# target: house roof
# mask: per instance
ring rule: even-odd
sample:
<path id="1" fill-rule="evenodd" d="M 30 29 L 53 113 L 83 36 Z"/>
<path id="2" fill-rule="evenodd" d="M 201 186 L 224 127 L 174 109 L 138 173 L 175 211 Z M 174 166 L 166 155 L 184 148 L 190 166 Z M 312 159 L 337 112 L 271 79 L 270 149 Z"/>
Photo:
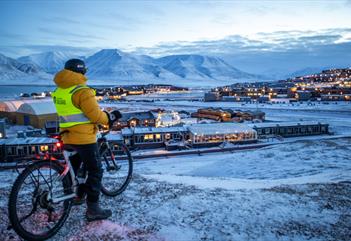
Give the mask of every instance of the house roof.
<path id="1" fill-rule="evenodd" d="M 323 123 L 315 121 L 303 121 L 299 122 L 284 122 L 274 123 L 270 122 L 260 123 L 249 124 L 247 125 L 253 128 L 260 128 L 275 127 L 279 126 L 284 127 L 294 126 L 295 127 L 299 125 L 303 126 L 312 125 L 326 124 L 327 123 Z"/>
<path id="2" fill-rule="evenodd" d="M 142 112 L 126 112 L 122 113 L 122 118 L 121 116 L 120 121 L 127 121 L 131 119 L 136 118 L 140 120 L 150 119 L 154 119 L 156 118 L 154 114 L 150 111 L 144 111 Z"/>
<path id="3" fill-rule="evenodd" d="M 9 101 L 4 101 L 0 102 L 0 111 L 9 112 L 16 112 L 22 104 L 27 103 L 32 103 L 46 101 L 50 101 L 48 100 L 14 100 L 7 100 Z"/>
<path id="4" fill-rule="evenodd" d="M 28 103 L 24 103 L 18 108 L 17 112 L 22 113 L 30 114 L 35 115 L 54 114 L 56 113 L 56 109 L 53 102 L 51 100 L 49 101 L 40 101 Z"/>
<path id="5" fill-rule="evenodd" d="M 56 143 L 57 141 L 57 139 L 44 137 L 29 137 L 25 138 L 14 138 L 4 139 L 0 139 L 0 145 L 28 145 L 39 144 L 43 144 Z"/>
<path id="6" fill-rule="evenodd" d="M 159 128 L 151 127 L 136 127 L 134 128 L 125 128 L 121 130 L 122 135 L 142 134 L 155 133 L 167 133 L 182 132 L 186 132 L 188 128 L 184 127 L 157 127 Z"/>
<path id="7" fill-rule="evenodd" d="M 197 135 L 207 135 L 226 134 L 232 134 L 246 132 L 255 132 L 255 130 L 248 126 L 248 125 L 236 123 L 211 123 L 209 124 L 196 124 L 188 126 L 188 129 L 192 134 Z"/>

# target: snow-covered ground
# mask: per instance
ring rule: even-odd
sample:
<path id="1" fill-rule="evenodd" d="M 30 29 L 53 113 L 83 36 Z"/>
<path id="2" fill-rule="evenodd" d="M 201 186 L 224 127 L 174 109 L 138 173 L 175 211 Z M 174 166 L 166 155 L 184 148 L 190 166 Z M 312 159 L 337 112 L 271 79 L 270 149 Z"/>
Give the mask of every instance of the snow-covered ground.
<path id="1" fill-rule="evenodd" d="M 150 110 L 160 108 L 162 108 L 168 111 L 179 111 L 183 110 L 192 112 L 197 110 L 198 108 L 211 107 L 229 108 L 235 110 L 259 110 L 266 113 L 266 120 L 271 121 L 317 121 L 330 124 L 331 130 L 337 134 L 351 134 L 351 102 L 316 102 L 308 103 L 308 102 L 288 104 L 271 104 L 267 103 L 263 104 L 246 104 L 235 102 L 207 102 L 184 100 L 192 95 L 188 93 L 179 94 L 171 94 L 153 95 L 154 99 L 140 96 L 138 101 L 122 102 L 101 103 L 101 107 L 108 107 L 113 106 L 123 111 L 133 111 Z M 201 94 L 201 90 L 198 90 L 193 93 L 193 97 L 195 98 Z M 140 102 L 140 100 L 148 101 L 155 100 L 152 102 Z M 169 101 L 172 97 L 174 101 Z"/>
<path id="2" fill-rule="evenodd" d="M 332 131 L 336 133 L 335 139 L 323 139 L 316 136 L 293 142 L 288 142 L 259 149 L 227 153 L 182 156 L 135 161 L 134 177 L 129 187 L 121 196 L 114 198 L 101 197 L 103 206 L 113 209 L 113 216 L 107 221 L 87 223 L 84 218 L 84 206 L 74 207 L 64 227 L 52 240 L 69 240 L 73 241 L 90 240 L 269 240 L 351 240 L 351 138 L 338 136 L 351 134 L 351 102 L 303 104 L 246 104 L 226 102 L 213 102 L 209 103 L 189 100 L 202 96 L 202 89 L 193 93 L 152 95 L 137 97 L 139 101 L 106 103 L 102 106 L 115 106 L 122 110 L 134 111 L 161 108 L 178 111 L 183 110 L 192 111 L 202 107 L 218 107 L 247 110 L 260 109 L 266 113 L 266 119 L 270 121 L 317 121 L 329 123 Z M 1 171 L 0 176 L 0 240 L 19 240 L 14 231 L 7 231 L 7 200 L 10 188 L 17 174 L 13 171 Z M 154 102 L 139 102 L 145 100 Z"/>
<path id="3" fill-rule="evenodd" d="M 103 206 L 113 209 L 113 216 L 107 221 L 88 223 L 84 220 L 84 206 L 74 207 L 64 227 L 52 240 L 225 240 L 351 240 L 351 137 L 325 140 L 306 140 L 267 147 L 262 149 L 222 154 L 198 155 L 136 161 L 133 180 L 128 188 L 121 196 L 114 198 L 101 197 Z M 7 231 L 7 195 L 16 175 L 15 171 L 0 172 L 1 183 L 0 188 L 1 201 L 0 206 L 0 240 L 19 240 L 12 231 Z"/>

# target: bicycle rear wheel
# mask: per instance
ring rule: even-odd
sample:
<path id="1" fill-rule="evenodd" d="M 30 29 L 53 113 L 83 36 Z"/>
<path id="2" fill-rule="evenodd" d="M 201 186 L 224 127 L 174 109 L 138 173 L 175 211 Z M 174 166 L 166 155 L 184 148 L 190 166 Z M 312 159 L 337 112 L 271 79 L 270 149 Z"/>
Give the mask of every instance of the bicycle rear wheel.
<path id="1" fill-rule="evenodd" d="M 72 192 L 71 187 L 71 181 L 68 174 L 64 177 L 60 176 L 64 169 L 59 163 L 47 161 L 38 161 L 26 167 L 17 178 L 11 190 L 8 207 L 9 209 L 9 218 L 11 226 L 19 236 L 26 240 L 45 240 L 56 234 L 65 222 L 69 214 L 71 207 L 71 201 L 67 200 L 57 203 L 53 203 L 50 197 L 62 197 Z"/>
<path id="2" fill-rule="evenodd" d="M 122 193 L 127 187 L 132 177 L 133 167 L 133 160 L 131 155 L 128 149 L 125 145 L 121 144 L 118 152 L 116 156 L 112 153 L 111 149 L 106 150 L 102 155 L 102 165 L 104 171 L 102 181 L 102 190 L 101 188 L 102 193 L 108 196 L 116 196 Z"/>

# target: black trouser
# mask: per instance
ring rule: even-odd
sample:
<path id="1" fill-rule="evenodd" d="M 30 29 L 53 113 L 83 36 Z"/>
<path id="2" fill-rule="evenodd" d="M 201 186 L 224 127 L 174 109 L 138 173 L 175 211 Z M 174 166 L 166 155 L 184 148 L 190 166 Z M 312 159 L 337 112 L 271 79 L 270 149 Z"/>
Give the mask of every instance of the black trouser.
<path id="1" fill-rule="evenodd" d="M 101 188 L 101 183 L 103 172 L 100 157 L 99 159 L 98 147 L 96 143 L 91 144 L 81 145 L 72 145 L 70 144 L 65 146 L 65 148 L 72 149 L 78 153 L 70 157 L 71 163 L 76 175 L 80 167 L 83 160 L 83 165 L 85 169 L 88 173 L 88 177 L 84 185 L 80 185 L 79 189 L 80 195 L 84 191 L 87 195 L 87 200 L 90 202 L 98 202 Z"/>

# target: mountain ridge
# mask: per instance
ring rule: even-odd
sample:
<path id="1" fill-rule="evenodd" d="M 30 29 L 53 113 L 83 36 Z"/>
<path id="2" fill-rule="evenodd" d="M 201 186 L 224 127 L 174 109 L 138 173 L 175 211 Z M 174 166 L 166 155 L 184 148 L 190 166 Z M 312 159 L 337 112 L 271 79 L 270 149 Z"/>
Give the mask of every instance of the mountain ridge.
<path id="1" fill-rule="evenodd" d="M 26 84 L 34 82 L 36 78 L 41 83 L 53 77 L 53 74 L 62 69 L 66 60 L 70 58 L 81 58 L 85 60 L 88 68 L 87 76 L 90 80 L 90 84 L 135 84 L 156 83 L 173 84 L 175 83 L 189 86 L 193 85 L 197 86 L 202 85 L 210 86 L 228 84 L 242 82 L 248 82 L 268 80 L 275 80 L 269 78 L 264 75 L 248 73 L 233 66 L 224 59 L 220 57 L 197 54 L 187 54 L 169 55 L 162 57 L 156 58 L 146 55 L 141 55 L 125 52 L 118 49 L 102 49 L 87 57 L 79 57 L 67 51 L 56 51 L 46 52 L 25 56 L 15 59 L 10 58 L 0 53 L 0 81 L 13 80 L 17 84 Z M 286 74 L 286 78 L 291 77 L 299 73 L 309 74 L 309 72 L 315 72 L 318 68 L 307 67 L 302 69 Z"/>

